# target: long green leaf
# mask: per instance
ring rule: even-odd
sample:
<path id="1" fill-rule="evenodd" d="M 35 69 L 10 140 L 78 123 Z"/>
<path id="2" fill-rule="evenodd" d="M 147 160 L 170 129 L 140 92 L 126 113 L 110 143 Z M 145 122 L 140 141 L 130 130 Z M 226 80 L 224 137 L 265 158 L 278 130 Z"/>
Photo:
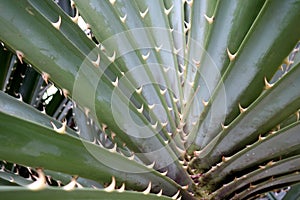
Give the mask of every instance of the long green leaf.
<path id="1" fill-rule="evenodd" d="M 47 72 L 55 83 L 65 89 L 82 107 L 86 107 L 91 110 L 93 115 L 97 115 L 100 123 L 103 123 L 116 133 L 119 138 L 147 164 L 156 161 L 157 168 L 170 171 L 168 175 L 183 184 L 191 184 L 191 180 L 187 174 L 182 168 L 178 161 L 178 152 L 176 155 L 176 148 L 170 148 L 175 144 L 166 145 L 162 137 L 160 137 L 145 118 L 143 114 L 139 113 L 134 105 L 126 105 L 126 96 L 122 97 L 122 93 L 118 92 L 119 88 L 115 88 L 112 83 L 120 71 L 111 69 L 106 71 L 103 75 L 104 68 L 109 65 L 108 57 L 98 48 L 95 51 L 101 56 L 100 69 L 95 68 L 92 58 L 87 58 L 78 41 L 74 41 L 69 32 L 76 32 L 75 29 L 68 28 L 71 20 L 62 14 L 58 14 L 57 19 L 61 18 L 62 22 L 58 30 L 52 25 L 53 15 L 50 11 L 48 14 L 37 1 L 25 1 L 15 7 L 13 1 L 8 2 L 1 2 L 1 6 L 5 8 L 6 12 L 1 12 L 1 19 L 0 23 L 7 28 L 1 30 L 1 38 L 6 44 L 14 49 L 22 52 L 25 60 L 27 60 L 35 66 L 41 71 Z M 137 134 L 142 134 L 142 138 L 132 137 L 133 132 L 132 128 L 128 129 L 128 126 L 135 126 L 131 120 L 125 124 L 123 121 L 132 118 L 138 122 L 146 125 L 144 129 Z M 129 107 L 131 117 L 124 117 L 116 124 L 115 116 L 123 116 L 123 112 L 127 112 L 126 107 Z M 111 107 L 112 99 L 112 94 L 118 94 L 114 100 L 119 99 L 124 105 L 115 106 Z M 22 34 L 25 27 L 36 25 L 24 34 Z M 20 17 L 12 22 L 9 20 L 17 13 Z M 30 39 L 34 36 L 39 42 L 35 43 Z M 53 34 L 53 38 L 45 37 L 49 33 Z M 115 115 L 111 112 L 114 107 Z M 164 158 L 163 160 L 161 154 L 165 154 Z M 154 153 L 159 150 L 161 153 Z M 13 30 L 13 35 L 9 30 Z M 120 84 L 120 87 L 125 85 Z M 55 48 L 58 46 L 62 48 Z M 144 138 L 146 136 L 151 138 Z"/>
<path id="2" fill-rule="evenodd" d="M 165 196 L 159 196 L 152 194 L 144 195 L 141 193 L 129 191 L 120 192 L 116 191 L 112 192 L 107 192 L 103 190 L 89 189 L 79 189 L 72 191 L 65 191 L 61 189 L 52 188 L 48 188 L 44 190 L 38 191 L 32 191 L 28 189 L 16 187 L 0 187 L 0 193 L 2 198 L 9 200 L 22 199 L 29 200 L 39 200 L 41 199 L 50 200 L 54 199 L 59 200 L 79 200 L 83 199 L 98 200 L 102 199 L 111 200 L 127 200 L 129 199 L 134 200 L 138 200 L 142 198 L 146 200 L 153 200 L 157 199 L 159 200 L 172 199 Z"/>
<path id="3" fill-rule="evenodd" d="M 0 140 L 1 145 L 0 154 L 0 159 L 33 167 L 40 167 L 73 175 L 77 175 L 104 183 L 109 181 L 112 176 L 116 176 L 118 181 L 125 182 L 128 187 L 144 189 L 151 180 L 155 192 L 164 185 L 165 193 L 171 195 L 177 192 L 179 186 L 169 179 L 153 169 L 150 169 L 115 152 L 105 149 L 93 144 L 66 134 L 59 134 L 51 128 L 31 120 L 42 114 L 27 106 L 21 102 L 17 102 L 23 105 L 23 109 L 20 104 L 18 110 L 28 110 L 32 109 L 31 113 L 32 117 L 24 118 L 16 114 L 5 107 L 6 103 L 3 104 L 0 114 L 0 125 L 1 129 Z M 7 96 L 8 99 L 16 104 L 17 100 Z M 183 190 L 183 195 L 186 195 Z"/>
<path id="4" fill-rule="evenodd" d="M 196 91 L 196 94 L 190 94 L 197 96 L 190 106 L 189 104 L 187 112 L 191 112 L 190 116 L 196 116 L 200 116 L 205 106 L 202 104 L 201 100 L 208 101 L 213 93 L 222 76 L 228 67 L 230 60 L 227 51 L 232 53 L 236 52 L 258 13 L 260 11 L 264 1 L 251 0 L 243 1 L 235 0 L 237 1 L 220 1 L 217 8 L 217 11 L 214 16 L 213 22 L 208 26 L 211 26 L 210 34 L 206 42 L 207 43 L 204 50 L 205 52 L 199 60 L 200 64 L 199 68 L 197 70 L 194 80 L 193 90 Z M 202 140 L 208 136 L 204 133 L 209 133 L 209 139 L 215 136 L 220 127 L 218 126 L 212 126 L 209 130 L 203 129 L 198 130 L 197 126 L 193 126 L 192 123 L 197 120 L 199 125 L 201 119 L 193 119 L 190 117 L 189 121 L 190 131 L 191 132 L 187 144 L 188 147 L 195 138 L 198 131 L 199 131 L 198 135 L 204 138 L 198 140 Z M 225 113 L 224 107 L 217 108 L 219 113 Z M 200 85 L 200 88 L 197 92 L 197 89 Z M 207 142 L 203 141 L 204 145 Z"/>
<path id="5" fill-rule="evenodd" d="M 246 175 L 241 177 L 237 177 L 231 182 L 230 183 L 223 186 L 212 194 L 212 196 L 216 199 L 220 199 L 220 200 L 226 197 L 235 193 L 235 191 L 239 190 L 241 188 L 245 187 L 249 184 L 257 182 L 266 178 L 270 178 L 273 176 L 277 176 L 280 174 L 285 174 L 300 170 L 300 165 L 298 164 L 300 161 L 300 156 L 298 155 L 293 157 L 286 159 L 281 160 L 277 162 L 272 162 L 264 166 L 260 166 L 260 168 Z"/>
<path id="6" fill-rule="evenodd" d="M 300 2 L 296 0 L 290 0 L 288 1 L 267 1 L 255 21 L 241 45 L 234 60 L 230 64 L 212 97 L 202 116 L 204 119 L 202 124 L 201 122 L 200 132 L 195 139 L 194 143 L 199 147 L 204 148 L 211 140 L 217 132 L 221 130 L 221 124 L 227 119 L 236 117 L 239 112 L 239 102 L 242 107 L 246 107 L 256 99 L 263 90 L 265 76 L 269 81 L 283 61 L 293 49 L 299 39 L 300 29 L 294 28 L 299 26 L 299 20 L 300 14 L 298 11 L 300 7 Z M 222 108 L 226 110 L 226 113 L 218 111 Z M 203 134 L 208 138 L 203 140 Z M 276 9 L 276 15 L 273 14 Z M 288 36 L 289 40 L 285 40 Z"/>
<path id="7" fill-rule="evenodd" d="M 233 197 L 234 200 L 245 199 L 247 199 L 253 195 L 254 195 L 264 190 L 267 191 L 272 190 L 274 187 L 279 186 L 283 187 L 296 183 L 300 181 L 300 177 L 299 172 L 298 172 L 291 174 L 283 176 L 282 176 L 272 179 L 266 181 L 256 185 L 249 189 L 237 194 Z"/>
<path id="8" fill-rule="evenodd" d="M 273 128 L 283 120 L 298 110 L 300 106 L 299 90 L 296 85 L 300 84 L 299 82 L 300 70 L 300 64 L 298 63 L 295 67 L 274 85 L 273 87 L 266 91 L 244 112 L 226 128 L 211 142 L 200 152 L 198 161 L 199 161 L 198 166 L 200 168 L 207 169 L 207 167 L 212 165 L 221 160 L 221 156 L 229 156 L 241 149 L 248 144 L 250 144 L 258 138 L 259 134 L 263 134 Z M 218 152 L 214 150 L 218 148 Z"/>
<path id="9" fill-rule="evenodd" d="M 299 153 L 300 147 L 300 137 L 299 139 L 300 121 L 295 123 L 279 131 L 264 138 L 259 138 L 257 142 L 249 146 L 231 157 L 225 158 L 224 156 L 223 162 L 219 164 L 214 168 L 213 168 L 204 175 L 202 177 L 204 181 L 208 179 L 211 184 L 217 184 L 229 176 L 242 171 L 248 169 L 252 167 L 257 167 L 274 159 L 287 156 L 292 156 Z M 300 162 L 295 166 L 300 167 Z"/>

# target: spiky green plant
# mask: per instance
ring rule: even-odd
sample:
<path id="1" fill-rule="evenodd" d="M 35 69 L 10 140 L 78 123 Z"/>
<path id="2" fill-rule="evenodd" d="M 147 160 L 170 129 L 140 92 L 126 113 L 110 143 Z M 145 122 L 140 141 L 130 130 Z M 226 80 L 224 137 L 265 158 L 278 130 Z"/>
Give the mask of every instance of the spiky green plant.
<path id="1" fill-rule="evenodd" d="M 296 46 L 300 37 L 300 0 L 294 0 L 181 0 L 74 0 L 68 10 L 71 17 L 54 2 L 49 0 L 0 0 L 1 75 L 0 82 L 3 91 L 0 95 L 0 157 L 1 161 L 0 184 L 1 199 L 184 199 L 252 199 L 265 192 L 300 182 L 300 134 L 299 114 L 300 100 L 300 55 Z"/>

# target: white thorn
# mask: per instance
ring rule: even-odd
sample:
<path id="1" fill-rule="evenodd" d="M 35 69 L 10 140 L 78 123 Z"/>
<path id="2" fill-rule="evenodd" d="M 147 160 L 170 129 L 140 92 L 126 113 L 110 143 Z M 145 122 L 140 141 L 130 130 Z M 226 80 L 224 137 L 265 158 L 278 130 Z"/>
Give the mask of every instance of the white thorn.
<path id="1" fill-rule="evenodd" d="M 71 17 L 71 19 L 73 22 L 77 24 L 78 23 L 79 15 L 79 11 L 80 10 L 76 9 L 76 13 L 74 17 Z"/>
<path id="2" fill-rule="evenodd" d="M 222 122 L 221 125 L 221 126 L 223 130 L 227 129 L 228 127 L 229 126 L 225 126 Z"/>
<path id="3" fill-rule="evenodd" d="M 155 161 L 152 161 L 154 162 L 148 165 L 146 165 L 147 168 L 152 169 L 153 169 L 155 165 Z"/>
<path id="4" fill-rule="evenodd" d="M 74 8 L 75 6 L 75 2 L 72 0 L 70 2 L 71 7 Z"/>
<path id="5" fill-rule="evenodd" d="M 130 160 L 134 160 L 134 156 L 135 157 L 133 153 L 130 157 L 127 158 Z"/>
<path id="6" fill-rule="evenodd" d="M 228 48 L 227 49 L 227 53 L 230 61 L 233 61 L 236 57 L 237 53 L 233 54 L 230 52 Z"/>
<path id="7" fill-rule="evenodd" d="M 293 63 L 293 61 L 289 61 L 289 57 L 286 57 L 283 62 L 283 64 L 289 65 Z"/>
<path id="8" fill-rule="evenodd" d="M 268 137 L 262 137 L 260 133 L 258 140 L 259 141 L 261 141 L 267 138 Z"/>
<path id="9" fill-rule="evenodd" d="M 201 151 L 194 151 L 194 156 L 197 157 L 203 152 Z"/>
<path id="10" fill-rule="evenodd" d="M 188 80 L 188 84 L 192 87 L 194 86 L 194 82 L 189 82 Z"/>
<path id="11" fill-rule="evenodd" d="M 174 97 L 173 96 L 173 100 L 176 104 L 179 100 L 179 99 Z"/>
<path id="12" fill-rule="evenodd" d="M 105 132 L 105 130 L 107 127 L 107 125 L 105 124 L 101 124 L 102 128 L 102 131 Z M 105 137 L 105 139 L 106 139 L 106 138 Z"/>
<path id="13" fill-rule="evenodd" d="M 165 172 L 161 172 L 162 175 L 165 176 L 167 175 L 168 171 L 167 169 Z"/>
<path id="14" fill-rule="evenodd" d="M 171 67 L 164 68 L 166 67 L 163 68 L 164 72 L 168 72 L 170 68 Z"/>
<path id="15" fill-rule="evenodd" d="M 84 112 L 87 117 L 88 117 L 90 110 L 89 108 L 85 107 L 84 108 Z"/>
<path id="16" fill-rule="evenodd" d="M 110 5 L 114 5 L 116 1 L 117 0 L 110 0 L 108 1 L 112 4 Z"/>
<path id="17" fill-rule="evenodd" d="M 180 191 L 179 189 L 175 195 L 170 198 L 174 199 L 178 199 L 177 198 L 179 195 Z"/>
<path id="18" fill-rule="evenodd" d="M 82 185 L 77 182 L 76 183 L 77 188 L 82 189 L 84 187 Z"/>
<path id="19" fill-rule="evenodd" d="M 107 192 L 113 192 L 115 190 L 116 180 L 115 182 L 115 178 L 113 175 L 112 180 L 111 184 L 107 187 L 103 189 Z"/>
<path id="20" fill-rule="evenodd" d="M 208 17 L 205 13 L 204 16 L 205 18 L 209 24 L 212 24 L 214 20 L 214 16 L 210 17 Z"/>
<path id="21" fill-rule="evenodd" d="M 46 179 L 44 174 L 42 170 L 43 169 L 37 169 L 38 177 L 36 181 L 26 186 L 28 189 L 33 190 L 40 190 L 45 188 L 46 186 Z"/>
<path id="22" fill-rule="evenodd" d="M 71 181 L 71 182 L 64 186 L 63 185 L 63 190 L 70 191 L 74 189 L 75 189 L 76 183 L 77 185 L 76 178 L 73 177 Z"/>
<path id="23" fill-rule="evenodd" d="M 192 7 L 193 1 L 194 0 L 186 0 L 186 3 L 191 7 Z"/>
<path id="24" fill-rule="evenodd" d="M 167 126 L 168 122 L 167 120 L 166 122 L 162 123 L 164 122 L 161 122 L 161 126 L 163 127 Z"/>
<path id="25" fill-rule="evenodd" d="M 100 49 L 101 51 L 105 51 L 106 50 L 104 46 L 99 44 L 100 45 Z"/>
<path id="26" fill-rule="evenodd" d="M 58 21 L 53 23 L 52 21 L 52 25 L 58 30 L 60 29 L 61 21 L 61 16 L 59 16 Z"/>
<path id="27" fill-rule="evenodd" d="M 208 101 L 205 101 L 203 98 L 202 103 L 205 107 L 208 105 Z"/>
<path id="28" fill-rule="evenodd" d="M 173 51 L 176 55 L 177 54 L 181 51 L 182 48 L 176 49 L 175 46 Z"/>
<path id="29" fill-rule="evenodd" d="M 15 182 L 14 178 L 10 176 L 9 179 L 10 179 L 9 182 L 14 183 Z"/>
<path id="30" fill-rule="evenodd" d="M 115 51 L 114 51 L 112 56 L 107 56 L 107 57 L 110 62 L 114 62 L 115 61 L 116 53 Z"/>
<path id="31" fill-rule="evenodd" d="M 112 84 L 114 87 L 118 87 L 118 76 L 114 82 L 112 82 Z"/>
<path id="32" fill-rule="evenodd" d="M 125 183 L 123 183 L 121 187 L 117 190 L 120 194 L 121 193 L 125 191 Z"/>
<path id="33" fill-rule="evenodd" d="M 111 137 L 113 141 L 116 135 L 114 132 L 111 132 Z"/>
<path id="34" fill-rule="evenodd" d="M 141 86 L 140 88 L 135 90 L 138 94 L 141 94 L 143 87 Z"/>
<path id="35" fill-rule="evenodd" d="M 174 109 L 172 107 L 168 107 L 168 110 L 171 111 Z"/>
<path id="36" fill-rule="evenodd" d="M 125 23 L 127 16 L 127 14 L 126 14 L 122 17 L 120 17 L 121 22 L 124 23 Z"/>
<path id="37" fill-rule="evenodd" d="M 187 190 L 189 187 L 189 185 L 187 185 L 180 187 L 184 190 Z"/>
<path id="38" fill-rule="evenodd" d="M 117 144 L 115 143 L 112 149 L 108 149 L 110 152 L 115 153 L 117 148 Z"/>
<path id="39" fill-rule="evenodd" d="M 24 53 L 18 50 L 16 50 L 16 54 L 18 59 L 19 59 L 20 63 L 23 64 L 23 61 Z"/>
<path id="40" fill-rule="evenodd" d="M 186 162 L 183 161 L 178 159 L 178 162 L 182 165 Z"/>
<path id="41" fill-rule="evenodd" d="M 157 51 L 158 53 L 161 49 L 163 45 L 161 44 L 159 47 L 155 46 L 156 53 Z"/>
<path id="42" fill-rule="evenodd" d="M 22 102 L 23 101 L 23 97 L 22 97 L 21 93 L 18 93 L 19 98 L 17 100 Z"/>
<path id="43" fill-rule="evenodd" d="M 157 196 L 160 197 L 162 194 L 162 188 L 159 192 L 158 194 L 157 192 Z"/>
<path id="44" fill-rule="evenodd" d="M 179 113 L 178 114 L 181 121 L 183 118 L 183 114 Z"/>
<path id="45" fill-rule="evenodd" d="M 147 60 L 148 59 L 150 55 L 150 50 L 148 53 L 144 55 L 142 53 L 142 56 L 143 60 Z"/>
<path id="46" fill-rule="evenodd" d="M 144 107 L 142 103 L 141 108 L 137 109 L 137 110 L 140 114 L 141 112 L 142 114 Z"/>
<path id="47" fill-rule="evenodd" d="M 151 182 L 152 181 L 150 181 L 147 188 L 143 191 L 143 194 L 146 195 L 150 193 L 151 189 L 151 184 L 152 186 Z"/>
<path id="48" fill-rule="evenodd" d="M 184 73 L 185 72 L 182 72 L 178 71 L 179 78 L 180 77 L 182 77 Z"/>
<path id="49" fill-rule="evenodd" d="M 92 39 L 92 35 L 91 34 L 87 34 L 87 36 L 91 41 Z"/>
<path id="50" fill-rule="evenodd" d="M 68 90 L 63 88 L 62 91 L 63 94 L 65 98 L 67 98 L 69 93 L 69 91 Z"/>
<path id="51" fill-rule="evenodd" d="M 51 76 L 47 73 L 46 72 L 42 72 L 42 76 L 43 80 L 47 83 L 45 84 L 48 84 L 48 80 L 50 77 Z"/>
<path id="52" fill-rule="evenodd" d="M 143 19 L 145 17 L 149 10 L 148 8 L 143 12 L 140 11 L 140 15 Z"/>
<path id="53" fill-rule="evenodd" d="M 244 108 L 239 104 L 238 104 L 240 112 L 241 113 L 245 112 L 247 109 L 248 108 Z"/>
<path id="54" fill-rule="evenodd" d="M 270 89 L 274 84 L 271 84 L 268 82 L 266 77 L 264 77 L 265 87 L 266 90 Z"/>
<path id="55" fill-rule="evenodd" d="M 155 106 L 155 104 L 150 105 L 149 103 L 148 107 L 151 111 Z"/>
<path id="56" fill-rule="evenodd" d="M 160 94 L 163 95 L 167 92 L 167 89 L 161 90 L 160 88 Z"/>
<path id="57" fill-rule="evenodd" d="M 166 15 L 170 15 L 169 14 L 173 8 L 174 7 L 174 3 L 169 9 L 164 8 L 164 12 Z"/>
<path id="58" fill-rule="evenodd" d="M 92 61 L 92 62 L 95 67 L 99 67 L 100 63 L 100 54 L 98 54 L 97 59 L 96 61 Z"/>
<path id="59" fill-rule="evenodd" d="M 184 150 L 183 150 L 180 148 L 176 146 L 176 148 L 182 156 L 183 155 L 187 152 Z"/>
<path id="60" fill-rule="evenodd" d="M 200 60 L 198 61 L 194 59 L 192 59 L 192 60 L 197 67 L 201 66 L 200 65 Z"/>
<path id="61" fill-rule="evenodd" d="M 156 123 L 152 125 L 151 125 L 153 129 L 156 129 L 158 124 L 157 120 Z"/>
<path id="62" fill-rule="evenodd" d="M 54 129 L 54 131 L 55 131 L 60 134 L 65 134 L 66 130 L 66 126 L 67 122 L 65 119 L 64 122 L 62 124 L 61 128 L 57 128 L 53 122 L 50 122 Z"/>

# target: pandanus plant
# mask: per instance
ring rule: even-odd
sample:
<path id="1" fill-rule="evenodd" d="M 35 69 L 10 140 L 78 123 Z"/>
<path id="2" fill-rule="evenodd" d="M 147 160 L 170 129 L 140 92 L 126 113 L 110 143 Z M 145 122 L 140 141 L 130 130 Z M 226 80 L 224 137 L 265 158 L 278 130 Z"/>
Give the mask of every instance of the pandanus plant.
<path id="1" fill-rule="evenodd" d="M 299 118 L 300 96 L 300 56 L 297 44 L 300 37 L 300 0 L 294 0 L 136 0 L 81 0 L 55 2 L 50 0 L 0 0 L 1 75 L 0 119 L 1 199 L 206 199 L 254 199 L 265 192 L 290 186 L 300 181 L 300 127 Z M 294 186 L 289 195 L 296 195 L 298 186 Z"/>

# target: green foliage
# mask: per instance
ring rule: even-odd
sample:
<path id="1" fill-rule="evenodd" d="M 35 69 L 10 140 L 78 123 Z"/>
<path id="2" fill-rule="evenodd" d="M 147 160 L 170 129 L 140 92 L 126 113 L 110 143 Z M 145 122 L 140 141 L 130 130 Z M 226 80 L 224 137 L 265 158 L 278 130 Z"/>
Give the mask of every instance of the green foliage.
<path id="1" fill-rule="evenodd" d="M 117 0 L 90 0 L 60 1 L 57 5 L 54 1 L 26 0 L 0 0 L 0 84 L 1 88 L 0 97 L 0 194 L 4 199 L 139 199 L 253 199 L 266 192 L 296 184 L 300 181 L 300 136 L 299 112 L 300 104 L 300 56 L 298 43 L 300 36 L 300 0 L 247 0 L 243 1 L 199 0 L 139 0 L 135 1 Z M 297 198 L 299 186 L 295 185 L 285 197 Z"/>

